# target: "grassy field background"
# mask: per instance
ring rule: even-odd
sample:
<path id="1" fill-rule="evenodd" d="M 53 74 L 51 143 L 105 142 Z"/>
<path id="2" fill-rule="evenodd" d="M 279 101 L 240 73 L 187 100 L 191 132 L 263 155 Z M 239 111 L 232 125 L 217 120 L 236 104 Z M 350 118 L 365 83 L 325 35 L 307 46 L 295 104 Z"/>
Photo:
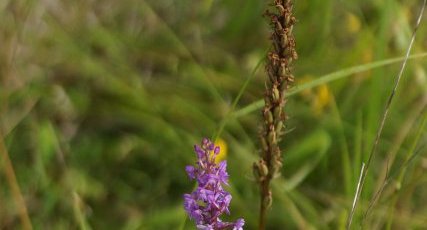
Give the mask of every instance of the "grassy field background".
<path id="1" fill-rule="evenodd" d="M 258 189 L 252 177 L 251 165 L 258 157 L 258 134 L 264 85 L 263 61 L 269 46 L 269 28 L 262 16 L 268 1 L 179 0 L 65 1 L 1 0 L 0 8 L 0 229 L 179 229 L 196 229 L 184 212 L 182 195 L 195 187 L 186 177 L 184 166 L 194 162 L 193 145 L 206 136 L 211 138 L 223 126 L 220 136 L 230 175 L 229 190 L 233 196 L 230 221 L 242 216 L 246 221 L 245 229 L 256 229 L 258 216 Z M 362 163 L 367 160 L 382 113 L 401 63 L 397 58 L 404 56 L 421 4 L 418 0 L 313 0 L 295 2 L 295 14 L 298 21 L 294 29 L 299 57 L 294 66 L 296 82 L 285 109 L 290 117 L 282 144 L 284 158 L 283 177 L 273 182 L 274 199 L 268 222 L 268 229 L 344 229 L 352 203 Z M 362 224 L 367 229 L 427 229 L 427 130 L 426 126 L 427 86 L 426 64 L 427 26 L 425 14 L 418 33 L 412 54 L 421 54 L 410 59 L 387 120 L 377 153 L 373 159 L 353 224 L 355 230 Z M 383 193 L 373 207 L 372 198 L 385 182 Z M 241 98 L 233 104 L 240 92 Z"/>

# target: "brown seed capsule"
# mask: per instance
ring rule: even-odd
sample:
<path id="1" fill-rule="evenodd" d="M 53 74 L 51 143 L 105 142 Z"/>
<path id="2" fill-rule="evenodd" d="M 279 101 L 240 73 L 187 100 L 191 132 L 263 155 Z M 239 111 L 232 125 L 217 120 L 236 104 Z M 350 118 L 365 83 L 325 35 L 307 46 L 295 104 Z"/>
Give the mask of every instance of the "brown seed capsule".
<path id="1" fill-rule="evenodd" d="M 286 14 L 285 21 L 285 25 L 288 26 L 290 24 L 291 20 L 291 16 L 289 13 L 287 16 Z"/>
<path id="2" fill-rule="evenodd" d="M 294 50 L 293 49 L 292 54 L 293 59 L 298 59 L 298 55 L 296 51 Z"/>
<path id="3" fill-rule="evenodd" d="M 271 208 L 272 204 L 272 195 L 271 191 L 268 191 L 268 192 L 267 196 L 265 196 L 263 201 L 264 207 L 268 208 L 267 209 Z"/>
<path id="4" fill-rule="evenodd" d="M 291 52 L 293 52 L 288 48 L 290 47 L 286 47 L 283 51 L 282 54 L 284 57 L 288 57 L 291 56 Z"/>
<path id="5" fill-rule="evenodd" d="M 295 44 L 295 39 L 291 36 L 289 39 L 289 46 L 291 47 L 295 47 L 296 43 Z"/>
<path id="6" fill-rule="evenodd" d="M 280 98 L 279 89 L 278 91 L 277 86 L 273 86 L 272 93 L 272 97 L 274 102 L 277 102 Z"/>
<path id="7" fill-rule="evenodd" d="M 276 75 L 273 69 L 274 68 L 270 68 L 270 71 L 268 75 L 270 82 L 268 83 L 268 87 L 271 88 L 272 84 L 278 80 L 275 79 L 277 79 Z"/>
<path id="8" fill-rule="evenodd" d="M 273 163 L 275 161 L 281 161 L 280 148 L 278 146 L 274 146 L 272 149 L 272 159 Z"/>
<path id="9" fill-rule="evenodd" d="M 282 156 L 280 154 L 280 149 L 278 148 L 276 148 L 274 152 L 273 158 L 272 162 L 273 160 L 273 165 L 275 165 L 275 167 L 281 168 L 282 166 Z"/>
<path id="10" fill-rule="evenodd" d="M 291 34 L 293 30 L 293 25 L 290 25 L 288 28 L 288 34 Z"/>
<path id="11" fill-rule="evenodd" d="M 284 96 L 285 94 L 285 92 L 287 88 L 286 85 L 288 84 L 286 82 L 282 82 L 280 86 L 281 95 Z"/>
<path id="12" fill-rule="evenodd" d="M 259 172 L 262 177 L 264 177 L 268 175 L 268 168 L 265 161 L 261 159 L 262 160 L 259 160 L 258 164 Z"/>
<path id="13" fill-rule="evenodd" d="M 288 42 L 289 42 L 287 34 L 284 32 L 280 34 L 281 38 L 281 42 L 282 48 L 284 48 L 288 46 Z"/>
<path id="14" fill-rule="evenodd" d="M 267 140 L 262 136 L 260 137 L 261 141 L 261 145 L 263 149 L 263 151 L 266 151 L 264 152 L 268 151 L 268 147 Z"/>
<path id="15" fill-rule="evenodd" d="M 286 75 L 286 68 L 284 64 L 285 63 L 282 63 L 279 68 L 279 71 L 278 72 L 280 77 L 282 77 Z"/>
<path id="16" fill-rule="evenodd" d="M 293 81 L 295 80 L 293 75 L 291 74 L 287 76 L 287 81 L 291 82 L 295 82 Z"/>
<path id="17" fill-rule="evenodd" d="M 279 34 L 280 32 L 281 31 L 283 30 L 283 28 L 281 24 L 277 19 L 275 22 L 276 26 L 276 30 Z"/>
<path id="18" fill-rule="evenodd" d="M 279 53 L 281 48 L 279 42 L 279 41 L 276 34 L 274 34 L 272 38 L 274 46 L 276 52 Z"/>
<path id="19" fill-rule="evenodd" d="M 292 15 L 290 22 L 290 23 L 295 24 L 296 22 L 296 18 L 293 16 Z"/>
<path id="20" fill-rule="evenodd" d="M 275 128 L 276 132 L 280 135 L 282 127 L 283 127 L 283 121 L 279 120 L 276 124 Z"/>
<path id="21" fill-rule="evenodd" d="M 276 106 L 274 109 L 273 114 L 275 119 L 280 119 L 280 117 L 282 110 L 280 106 Z"/>
<path id="22" fill-rule="evenodd" d="M 284 7 L 282 5 L 278 4 L 275 5 L 280 13 L 281 14 L 283 14 L 285 11 Z"/>
<path id="23" fill-rule="evenodd" d="M 271 105 L 271 101 L 269 96 L 267 95 L 265 95 L 264 98 L 264 102 L 266 107 L 269 107 Z"/>
<path id="24" fill-rule="evenodd" d="M 268 140 L 270 145 L 276 144 L 277 143 L 276 138 L 276 133 L 274 131 L 270 131 L 268 135 Z"/>
<path id="25" fill-rule="evenodd" d="M 269 124 L 273 123 L 273 115 L 270 110 L 266 110 L 264 113 L 265 118 L 266 120 Z"/>
<path id="26" fill-rule="evenodd" d="M 280 59 L 279 55 L 278 54 L 274 52 L 270 52 L 268 56 L 269 60 L 270 60 L 272 65 L 275 66 L 277 65 Z"/>
<path id="27" fill-rule="evenodd" d="M 273 72 L 270 66 L 268 65 L 266 65 L 265 69 L 268 75 L 269 76 L 273 75 Z"/>
<path id="28" fill-rule="evenodd" d="M 280 151 L 277 151 L 273 157 L 272 160 L 272 164 L 273 174 L 278 172 L 282 168 L 282 164 L 280 155 Z"/>

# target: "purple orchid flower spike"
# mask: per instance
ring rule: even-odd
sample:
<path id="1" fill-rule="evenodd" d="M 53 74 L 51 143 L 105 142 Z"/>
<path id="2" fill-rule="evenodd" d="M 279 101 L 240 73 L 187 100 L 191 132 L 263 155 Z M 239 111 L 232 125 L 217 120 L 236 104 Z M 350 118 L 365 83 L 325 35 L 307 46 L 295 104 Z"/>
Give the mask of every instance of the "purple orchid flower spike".
<path id="1" fill-rule="evenodd" d="M 196 165 L 197 166 L 188 165 L 185 169 L 188 175 L 191 180 L 195 179 L 199 186 L 190 194 L 184 194 L 184 207 L 190 218 L 195 221 L 198 230 L 243 230 L 244 220 L 241 218 L 233 222 L 224 222 L 219 218 L 224 212 L 229 214 L 229 205 L 232 198 L 231 194 L 224 190 L 222 186 L 223 184 L 227 185 L 228 181 L 228 174 L 226 171 L 226 162 L 225 160 L 216 165 L 215 159 L 220 151 L 220 147 L 215 145 L 213 142 L 206 138 L 204 138 L 200 146 L 196 144 L 194 148 L 198 159 Z"/>

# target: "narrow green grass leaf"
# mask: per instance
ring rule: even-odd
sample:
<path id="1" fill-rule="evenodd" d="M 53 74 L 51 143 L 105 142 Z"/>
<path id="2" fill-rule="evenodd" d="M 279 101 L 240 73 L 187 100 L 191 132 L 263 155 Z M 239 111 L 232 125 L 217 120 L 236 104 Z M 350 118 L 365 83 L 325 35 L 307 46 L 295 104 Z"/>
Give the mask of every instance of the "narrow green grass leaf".
<path id="1" fill-rule="evenodd" d="M 289 154 L 285 158 L 285 164 L 290 165 L 301 165 L 299 168 L 291 177 L 286 179 L 286 183 L 284 185 L 284 189 L 288 191 L 292 190 L 300 184 L 314 169 L 318 165 L 320 161 L 325 155 L 331 144 L 331 139 L 328 133 L 323 130 L 317 130 L 312 133 L 302 141 L 297 143 L 294 147 L 288 150 Z M 303 163 L 301 166 L 302 161 Z"/>
<path id="2" fill-rule="evenodd" d="M 73 192 L 73 211 L 76 219 L 81 230 L 90 230 L 92 229 L 89 225 L 82 210 L 82 202 L 79 196 L 76 192 Z"/>
<path id="3" fill-rule="evenodd" d="M 202 65 L 198 63 L 192 52 L 188 47 L 188 46 L 163 19 L 148 2 L 144 1 L 141 1 L 142 5 L 147 11 L 149 13 L 155 16 L 166 30 L 167 30 L 167 34 L 171 36 L 174 41 L 178 44 L 183 51 L 192 61 L 197 69 L 200 71 L 201 75 L 194 75 L 195 77 L 199 77 L 206 83 L 204 84 L 207 88 L 207 89 L 215 99 L 219 101 L 223 101 L 223 98 L 213 83 L 208 76 L 207 72 L 203 66 Z"/>
<path id="4" fill-rule="evenodd" d="M 282 204 L 283 206 L 287 211 L 287 215 L 290 215 L 295 223 L 298 227 L 300 229 L 315 229 L 306 219 L 305 215 L 303 215 L 295 203 L 288 195 L 278 183 L 273 183 L 272 186 L 274 191 L 273 192 L 278 199 Z"/>
<path id="5" fill-rule="evenodd" d="M 341 150 L 341 157 L 343 177 L 344 190 L 347 197 L 351 197 L 352 196 L 353 174 L 351 168 L 351 162 L 348 144 L 346 138 L 345 134 L 345 130 L 338 106 L 334 98 L 332 101 L 332 116 L 334 119 L 336 123 L 338 131 L 338 140 Z"/>

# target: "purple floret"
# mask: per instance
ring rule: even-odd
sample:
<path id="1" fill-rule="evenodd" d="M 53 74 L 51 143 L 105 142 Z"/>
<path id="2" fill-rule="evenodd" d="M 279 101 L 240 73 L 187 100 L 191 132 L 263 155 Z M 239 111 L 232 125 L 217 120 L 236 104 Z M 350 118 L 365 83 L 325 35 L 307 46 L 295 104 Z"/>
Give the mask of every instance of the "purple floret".
<path id="1" fill-rule="evenodd" d="M 190 218 L 195 221 L 198 230 L 243 230 L 244 220 L 239 218 L 235 223 L 229 222 L 222 222 L 219 217 L 225 212 L 225 213 L 229 214 L 229 205 L 232 198 L 231 194 L 224 190 L 222 186 L 224 184 L 228 185 L 228 174 L 226 171 L 226 161 L 223 161 L 218 164 L 215 163 L 215 158 L 220 151 L 220 146 L 215 146 L 213 142 L 206 138 L 203 138 L 201 146 L 195 145 L 194 147 L 198 160 L 195 167 L 190 165 L 185 168 L 188 175 L 191 180 L 195 179 L 199 186 L 190 194 L 184 194 L 184 207 Z"/>

